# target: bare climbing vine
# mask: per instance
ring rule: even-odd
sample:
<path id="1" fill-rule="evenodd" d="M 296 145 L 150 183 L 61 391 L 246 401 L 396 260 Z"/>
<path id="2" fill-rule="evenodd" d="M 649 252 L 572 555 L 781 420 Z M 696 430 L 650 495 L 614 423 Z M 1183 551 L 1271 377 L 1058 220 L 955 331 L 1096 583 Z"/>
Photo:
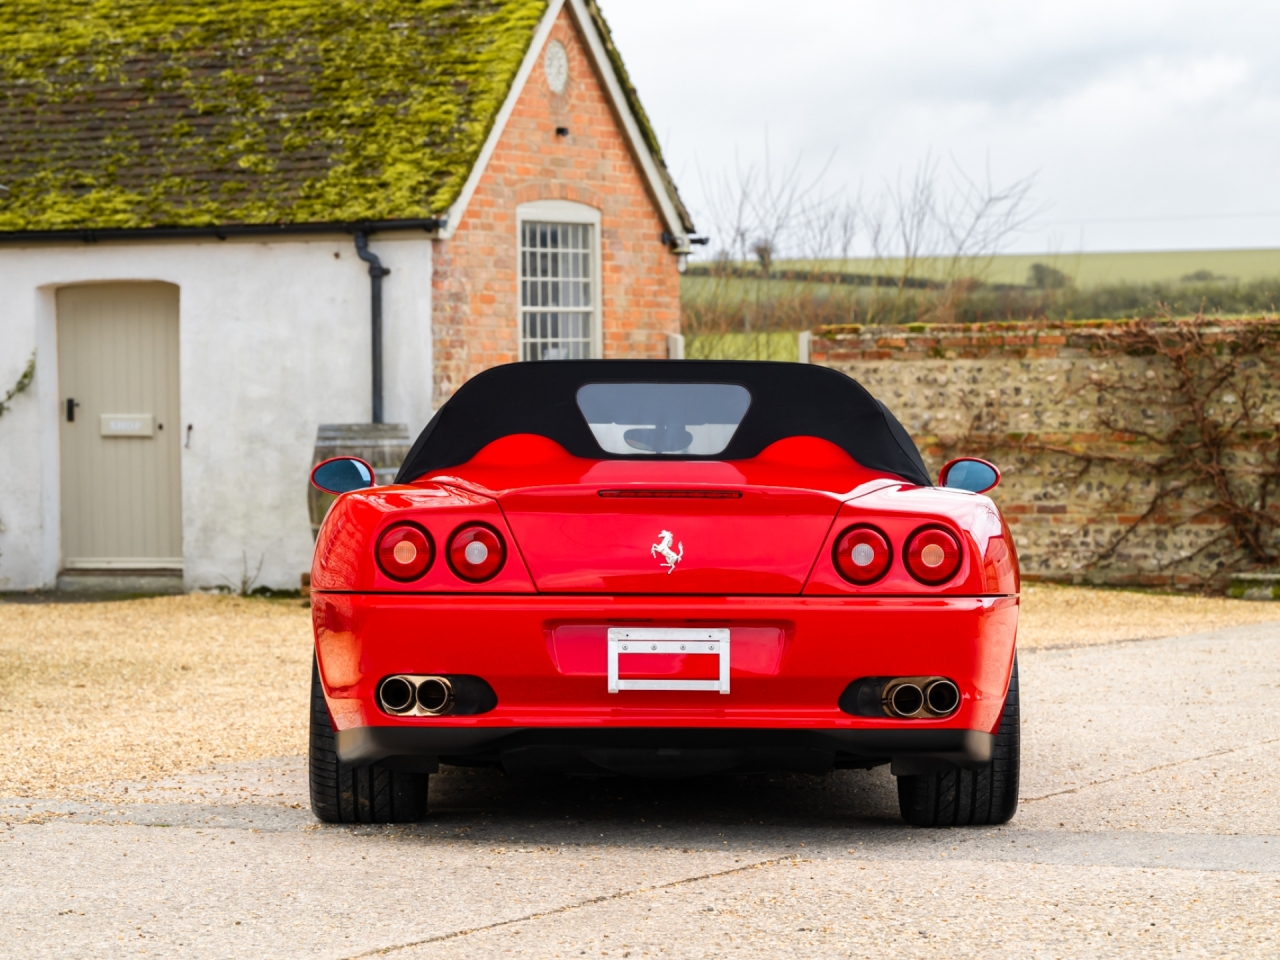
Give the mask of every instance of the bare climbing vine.
<path id="1" fill-rule="evenodd" d="M 1098 466 L 1120 473 L 1127 481 L 1112 492 L 1112 509 L 1139 496 L 1142 505 L 1126 510 L 1118 533 L 1099 546 L 1088 566 L 1095 569 L 1109 564 L 1123 546 L 1145 529 L 1166 533 L 1195 524 L 1203 528 L 1192 549 L 1157 560 L 1158 570 L 1168 572 L 1202 558 L 1212 561 L 1219 574 L 1270 567 L 1280 562 L 1280 319 L 1239 320 L 1197 317 L 1193 319 L 1136 321 L 1090 331 L 1090 354 L 1100 360 L 1138 359 L 1146 363 L 1104 362 L 1068 395 L 1095 404 L 1095 430 L 1102 434 L 1100 442 L 1052 442 L 1048 437 L 1010 433 L 998 400 L 990 400 L 972 413 L 967 434 L 945 447 L 956 450 L 1061 455 L 1076 465 L 1069 482 L 1079 484 Z"/>
<path id="2" fill-rule="evenodd" d="M 24 392 L 33 384 L 35 373 L 35 354 L 34 350 L 26 366 L 16 382 L 5 394 L 0 403 L 0 418 L 10 409 L 11 401 Z"/>
<path id="3" fill-rule="evenodd" d="M 1182 321 L 1141 321 L 1100 331 L 1094 350 L 1096 354 L 1150 358 L 1145 375 L 1134 377 L 1095 374 L 1090 384 L 1105 397 L 1097 422 L 1116 439 L 1134 445 L 1134 453 L 1081 450 L 1044 445 L 1044 449 L 1067 454 L 1086 466 L 1099 462 L 1114 465 L 1133 478 L 1149 481 L 1152 492 L 1143 512 L 1096 558 L 1105 562 L 1142 526 L 1160 522 L 1175 526 L 1215 520 L 1216 533 L 1202 541 L 1192 554 L 1177 558 L 1173 566 L 1215 549 L 1224 557 L 1223 569 L 1274 565 L 1279 560 L 1277 538 L 1280 527 L 1280 414 L 1276 393 L 1280 383 L 1280 322 L 1198 318 Z"/>
<path id="4" fill-rule="evenodd" d="M 5 393 L 3 398 L 0 402 L 0 418 L 9 411 L 11 403 L 16 397 L 27 391 L 34 381 L 36 355 L 34 350 L 23 371 L 13 386 Z M 2 518 L 0 518 L 0 534 L 6 529 Z"/>

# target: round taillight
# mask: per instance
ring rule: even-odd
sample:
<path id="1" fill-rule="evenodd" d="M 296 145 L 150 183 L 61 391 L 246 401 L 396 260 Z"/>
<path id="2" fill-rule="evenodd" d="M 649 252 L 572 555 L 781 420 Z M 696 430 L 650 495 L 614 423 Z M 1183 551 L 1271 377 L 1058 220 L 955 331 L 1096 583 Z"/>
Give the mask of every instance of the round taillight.
<path id="1" fill-rule="evenodd" d="M 866 585 L 880 579 L 888 569 L 893 555 L 887 537 L 873 526 L 854 526 L 844 531 L 837 540 L 834 550 L 834 560 L 836 568 L 844 578 L 855 584 Z"/>
<path id="2" fill-rule="evenodd" d="M 930 585 L 938 585 L 952 578 L 959 569 L 961 558 L 960 543 L 950 531 L 940 527 L 926 527 L 918 530 L 908 539 L 905 553 L 907 570 L 920 582 Z"/>
<path id="3" fill-rule="evenodd" d="M 416 524 L 402 523 L 389 527 L 379 539 L 376 553 L 378 565 L 384 574 L 397 581 L 410 581 L 421 577 L 430 567 L 434 558 L 434 546 L 428 532 Z"/>
<path id="4" fill-rule="evenodd" d="M 497 574 L 505 562 L 505 545 L 499 533 L 489 526 L 480 524 L 468 524 L 455 531 L 450 540 L 448 555 L 450 567 L 460 578 L 472 582 L 488 580 Z"/>

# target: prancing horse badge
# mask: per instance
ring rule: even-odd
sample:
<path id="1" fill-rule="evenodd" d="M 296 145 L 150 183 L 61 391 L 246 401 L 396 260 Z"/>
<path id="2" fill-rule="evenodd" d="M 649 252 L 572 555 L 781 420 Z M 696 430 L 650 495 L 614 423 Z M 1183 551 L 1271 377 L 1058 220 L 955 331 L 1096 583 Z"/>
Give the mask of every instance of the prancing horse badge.
<path id="1" fill-rule="evenodd" d="M 658 543 L 651 546 L 651 557 L 661 556 L 663 560 L 663 565 L 667 567 L 669 574 L 674 571 L 676 564 L 683 558 L 683 546 L 682 542 L 678 544 L 678 552 L 671 549 L 674 536 L 670 531 L 664 530 L 660 532 Z"/>

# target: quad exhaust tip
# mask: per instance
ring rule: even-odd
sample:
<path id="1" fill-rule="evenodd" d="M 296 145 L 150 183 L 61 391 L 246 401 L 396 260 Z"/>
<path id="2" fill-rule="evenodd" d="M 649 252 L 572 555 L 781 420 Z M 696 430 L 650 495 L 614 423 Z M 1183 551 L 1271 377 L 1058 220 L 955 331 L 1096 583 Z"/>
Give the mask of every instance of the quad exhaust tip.
<path id="1" fill-rule="evenodd" d="M 951 715 L 958 707 L 960 702 L 960 694 L 957 686 L 951 680 L 940 678 L 927 685 L 924 689 L 925 704 L 932 713 L 941 716 Z"/>
<path id="2" fill-rule="evenodd" d="M 892 714 L 901 717 L 914 717 L 919 713 L 925 702 L 924 694 L 919 686 L 910 682 L 903 682 L 891 688 L 887 695 L 887 703 Z"/>
<path id="3" fill-rule="evenodd" d="M 447 712 L 452 706 L 454 698 L 453 686 L 447 678 L 431 676 L 422 679 L 417 688 L 416 699 L 419 707 L 426 715 L 439 715 Z"/>
<path id="4" fill-rule="evenodd" d="M 953 681 L 943 677 L 911 677 L 894 679 L 885 684 L 882 695 L 882 706 L 887 715 L 898 718 L 937 718 L 949 716 L 958 709 L 961 699 L 959 689 Z"/>
<path id="5" fill-rule="evenodd" d="M 447 677 L 431 675 L 393 675 L 383 680 L 378 689 L 378 704 L 388 713 L 399 716 L 439 716 L 451 712 L 455 703 L 455 694 L 453 685 Z"/>

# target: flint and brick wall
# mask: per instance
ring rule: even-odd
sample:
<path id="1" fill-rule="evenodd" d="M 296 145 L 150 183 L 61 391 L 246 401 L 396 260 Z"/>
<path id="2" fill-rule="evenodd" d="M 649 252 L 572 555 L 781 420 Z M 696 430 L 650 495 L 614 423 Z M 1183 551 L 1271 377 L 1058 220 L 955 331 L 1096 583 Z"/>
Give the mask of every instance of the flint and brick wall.
<path id="1" fill-rule="evenodd" d="M 1099 351 L 1100 336 L 1116 324 L 1092 322 L 1087 324 L 949 325 L 843 328 L 813 335 L 810 360 L 848 372 L 891 408 L 919 444 L 932 471 L 952 457 L 969 454 L 993 460 L 1003 471 L 1003 482 L 992 494 L 1011 524 L 1025 577 L 1031 579 L 1198 588 L 1219 582 L 1230 551 L 1215 548 L 1196 553 L 1224 524 L 1216 514 L 1197 516 L 1203 506 L 1190 496 L 1175 502 L 1125 537 L 1111 557 L 1099 560 L 1149 505 L 1154 483 L 1121 465 L 1095 460 L 1087 467 L 1081 456 L 1150 456 L 1157 451 L 1133 434 L 1110 431 L 1100 422 L 1105 415 L 1156 433 L 1170 423 L 1169 411 L 1156 403 L 1136 405 L 1117 419 L 1113 383 L 1146 384 L 1158 378 L 1160 359 Z M 1259 421 L 1280 427 L 1280 388 L 1258 368 L 1252 382 Z M 1265 436 L 1238 451 L 1243 463 L 1260 456 Z M 1246 373 L 1258 358 L 1239 358 Z M 1222 403 L 1240 402 L 1228 393 Z"/>
<path id="2" fill-rule="evenodd" d="M 569 79 L 563 94 L 555 94 L 547 83 L 541 57 L 521 93 L 461 222 L 450 240 L 437 242 L 434 263 L 434 398 L 438 406 L 468 378 L 492 365 L 519 360 L 517 205 L 536 200 L 571 200 L 601 210 L 601 296 L 604 358 L 661 358 L 667 356 L 667 334 L 680 332 L 679 279 L 675 258 L 659 240 L 665 226 L 566 4 L 549 37 L 562 42 L 568 55 Z M 569 136 L 556 136 L 556 127 L 568 127 Z"/>

